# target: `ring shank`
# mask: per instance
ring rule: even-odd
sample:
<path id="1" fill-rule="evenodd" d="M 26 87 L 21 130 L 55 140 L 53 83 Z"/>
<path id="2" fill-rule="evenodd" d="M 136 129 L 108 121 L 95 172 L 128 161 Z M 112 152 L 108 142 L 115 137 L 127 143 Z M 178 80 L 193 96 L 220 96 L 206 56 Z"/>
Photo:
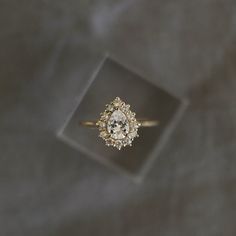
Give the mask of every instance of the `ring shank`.
<path id="1" fill-rule="evenodd" d="M 159 121 L 157 120 L 140 119 L 139 119 L 136 120 L 140 123 L 140 127 L 154 127 L 159 125 Z M 97 125 L 97 121 L 93 120 L 90 120 L 86 121 L 81 121 L 78 123 L 82 126 L 88 127 L 91 128 L 95 128 L 97 127 L 96 123 Z"/>
<path id="2" fill-rule="evenodd" d="M 159 125 L 159 121 L 157 120 L 147 120 L 149 119 L 145 120 L 140 119 L 136 120 L 142 125 L 139 127 L 154 127 Z"/>

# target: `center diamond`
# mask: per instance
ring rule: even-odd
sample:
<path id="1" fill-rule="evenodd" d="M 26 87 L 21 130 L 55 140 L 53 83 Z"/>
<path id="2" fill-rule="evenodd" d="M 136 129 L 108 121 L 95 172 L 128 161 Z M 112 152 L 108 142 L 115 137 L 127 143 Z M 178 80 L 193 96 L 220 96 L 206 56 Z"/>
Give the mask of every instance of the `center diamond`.
<path id="1" fill-rule="evenodd" d="M 119 110 L 115 110 L 110 117 L 107 123 L 107 130 L 110 134 L 113 139 L 124 139 L 129 132 L 129 123 L 125 114 Z"/>

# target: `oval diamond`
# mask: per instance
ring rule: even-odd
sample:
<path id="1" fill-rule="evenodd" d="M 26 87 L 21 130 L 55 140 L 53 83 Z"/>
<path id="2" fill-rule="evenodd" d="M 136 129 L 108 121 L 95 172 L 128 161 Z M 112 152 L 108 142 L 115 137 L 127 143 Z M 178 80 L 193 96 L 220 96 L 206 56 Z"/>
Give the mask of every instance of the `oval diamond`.
<path id="1" fill-rule="evenodd" d="M 112 139 L 124 139 L 129 132 L 129 123 L 127 118 L 123 112 L 119 110 L 115 110 L 110 117 L 107 123 L 107 130 L 110 134 Z"/>

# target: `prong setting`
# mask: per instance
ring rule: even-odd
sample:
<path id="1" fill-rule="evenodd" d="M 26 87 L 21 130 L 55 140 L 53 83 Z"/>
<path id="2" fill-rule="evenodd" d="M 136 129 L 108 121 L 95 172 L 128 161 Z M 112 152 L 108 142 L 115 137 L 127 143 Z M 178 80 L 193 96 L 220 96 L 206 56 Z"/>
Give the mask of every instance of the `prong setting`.
<path id="1" fill-rule="evenodd" d="M 120 150 L 124 147 L 132 145 L 134 138 L 138 137 L 138 128 L 140 127 L 140 123 L 135 118 L 136 114 L 130 110 L 130 105 L 124 102 L 117 96 L 111 103 L 106 105 L 106 109 L 101 115 L 100 120 L 96 124 L 98 127 L 100 132 L 99 136 L 104 139 L 107 146 L 112 146 Z"/>

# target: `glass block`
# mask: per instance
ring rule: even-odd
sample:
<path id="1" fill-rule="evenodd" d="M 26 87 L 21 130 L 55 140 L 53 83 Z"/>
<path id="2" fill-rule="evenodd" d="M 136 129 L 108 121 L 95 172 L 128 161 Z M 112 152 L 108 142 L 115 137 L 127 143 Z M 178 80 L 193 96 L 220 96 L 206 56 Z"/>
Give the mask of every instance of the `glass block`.
<path id="1" fill-rule="evenodd" d="M 187 101 L 176 97 L 168 92 L 164 89 L 157 86 L 136 73 L 130 70 L 113 58 L 106 56 L 95 70 L 92 77 L 88 79 L 88 86 L 84 89 L 83 94 L 78 101 L 73 113 L 69 115 L 67 120 L 59 132 L 57 136 L 72 147 L 85 154 L 85 156 L 92 158 L 117 171 L 128 176 L 138 182 L 142 180 L 145 174 L 152 165 L 153 162 L 158 156 L 162 147 L 169 138 L 173 129 L 176 125 L 187 105 Z M 124 101 L 131 105 L 131 109 L 135 112 L 137 118 L 145 118 L 153 120 L 158 119 L 160 123 L 158 126 L 149 128 L 139 128 L 139 138 L 134 139 L 132 147 L 128 146 L 119 150 L 113 147 L 106 146 L 104 140 L 98 137 L 99 133 L 98 129 L 85 127 L 79 124 L 81 120 L 99 120 L 101 112 L 105 111 L 105 105 L 111 102 L 115 97 L 119 97 Z"/>

